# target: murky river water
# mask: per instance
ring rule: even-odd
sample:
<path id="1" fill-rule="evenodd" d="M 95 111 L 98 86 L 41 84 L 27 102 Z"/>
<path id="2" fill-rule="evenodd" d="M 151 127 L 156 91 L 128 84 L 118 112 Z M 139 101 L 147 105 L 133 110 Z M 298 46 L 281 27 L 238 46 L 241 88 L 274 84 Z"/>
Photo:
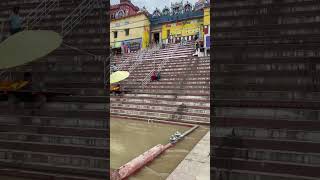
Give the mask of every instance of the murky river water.
<path id="1" fill-rule="evenodd" d="M 111 141 L 111 153 L 110 151 L 111 168 L 115 169 L 126 163 L 151 148 L 158 144 L 167 144 L 171 135 L 177 131 L 183 132 L 189 129 L 189 127 L 171 125 L 156 123 L 149 123 L 145 122 L 128 120 L 112 119 L 110 124 L 111 126 Z M 175 146 L 176 147 L 171 148 L 147 166 L 130 178 L 130 180 L 165 180 L 166 178 L 177 166 L 202 137 L 208 132 L 208 128 L 204 127 L 200 127 Z"/>

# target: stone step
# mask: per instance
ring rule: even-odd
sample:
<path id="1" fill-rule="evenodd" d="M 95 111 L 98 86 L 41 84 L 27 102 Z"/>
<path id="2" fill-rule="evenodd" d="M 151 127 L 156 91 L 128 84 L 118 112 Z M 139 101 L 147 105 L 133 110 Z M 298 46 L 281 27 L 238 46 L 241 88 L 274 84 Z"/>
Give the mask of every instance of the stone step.
<path id="1" fill-rule="evenodd" d="M 88 118 L 82 117 L 71 117 L 69 118 L 65 117 L 61 118 L 61 117 L 39 116 L 27 116 L 14 114 L 12 115 L 0 115 L 0 125 L 3 124 L 10 124 L 14 126 L 15 125 L 17 126 L 23 124 L 27 125 L 27 124 L 40 127 L 43 126 L 53 127 L 57 129 L 58 128 L 80 128 L 98 130 L 106 130 L 107 128 L 107 122 L 104 118 L 86 117 Z M 15 130 L 14 127 L 13 130 Z"/>
<path id="2" fill-rule="evenodd" d="M 194 51 L 192 47 L 184 47 L 180 46 L 178 47 L 171 47 L 167 49 L 161 49 L 158 51 L 152 53 L 151 51 L 147 52 L 148 53 L 144 55 L 143 58 L 147 58 L 146 59 L 151 57 L 155 58 L 162 57 L 169 57 L 173 55 L 181 56 L 186 55 L 190 56 L 193 51 Z M 135 59 L 139 56 L 138 55 L 137 53 L 129 53 L 124 56 L 120 57 L 115 57 L 115 59 Z"/>
<path id="3" fill-rule="evenodd" d="M 108 166 L 108 158 L 100 158 L 88 156 L 70 155 L 66 155 L 54 153 L 46 153 L 40 152 L 26 151 L 7 149 L 2 148 L 0 151 L 0 167 L 15 168 L 23 166 L 30 170 L 42 170 L 46 169 L 46 173 L 56 173 L 61 174 L 65 173 L 70 176 L 77 174 L 77 175 L 81 174 L 101 177 L 102 173 L 106 173 L 106 169 Z"/>
<path id="4" fill-rule="evenodd" d="M 128 86 L 125 88 L 130 91 L 130 90 L 136 92 L 149 92 L 149 93 L 158 91 L 161 92 L 167 92 L 168 94 L 173 93 L 179 94 L 184 93 L 194 93 L 197 89 L 199 93 L 209 93 L 210 91 L 210 86 L 208 85 L 205 86 L 193 85 L 188 86 L 184 85 L 183 85 L 181 89 L 178 84 L 176 85 L 163 85 L 165 86 L 157 85 L 152 85 L 152 83 L 149 84 L 143 88 L 141 86 L 140 88 Z"/>
<path id="5" fill-rule="evenodd" d="M 246 158 L 254 160 L 265 160 L 282 162 L 289 163 L 303 163 L 307 165 L 315 165 L 319 166 L 320 165 L 320 161 L 318 159 L 320 158 L 320 154 L 318 153 L 303 153 L 292 151 L 283 151 L 267 149 L 257 149 L 237 148 L 223 147 L 213 146 L 213 148 L 217 151 L 224 151 L 224 153 L 229 153 L 232 151 L 235 156 L 235 158 Z"/>
<path id="6" fill-rule="evenodd" d="M 241 97 L 241 99 L 246 100 L 251 100 L 258 99 L 263 101 L 264 100 L 269 100 L 288 101 L 306 101 L 311 102 L 316 101 L 320 101 L 320 94 L 317 92 L 304 92 L 304 93 L 297 91 L 249 91 L 251 92 L 243 91 L 237 91 L 225 90 L 223 91 L 216 91 L 216 97 L 219 98 L 236 98 Z"/>
<path id="7" fill-rule="evenodd" d="M 177 78 L 161 77 L 162 78 L 158 81 L 153 81 L 149 82 L 150 84 L 155 85 L 174 85 L 178 86 L 181 81 L 184 80 L 183 83 L 183 84 L 188 85 L 209 85 L 210 83 L 210 79 L 209 77 L 205 77 L 202 76 L 198 77 L 191 77 L 191 78 L 175 77 Z M 127 85 L 137 85 L 137 84 L 141 85 L 141 78 L 136 77 L 138 78 L 136 79 L 140 79 L 140 81 L 136 80 L 136 81 L 131 80 L 135 78 L 132 78 L 132 79 L 123 81 Z"/>
<path id="8" fill-rule="evenodd" d="M 84 67 L 83 65 L 75 65 L 74 65 L 63 64 L 58 66 L 58 65 L 47 67 L 49 66 L 43 65 L 31 66 L 27 66 L 23 68 L 20 68 L 18 72 L 28 72 L 32 70 L 32 72 L 38 73 L 44 73 L 46 72 L 50 74 L 51 73 L 64 73 L 68 74 L 73 73 L 77 74 L 82 73 L 86 74 L 87 73 L 100 73 L 104 71 L 103 67 L 103 63 L 102 65 L 93 65 Z"/>
<path id="9" fill-rule="evenodd" d="M 186 69 L 186 70 L 173 71 L 163 70 L 160 72 L 162 77 L 168 77 L 166 76 L 177 77 L 184 77 L 186 78 L 191 77 L 189 78 L 194 77 L 191 75 L 197 75 L 196 77 L 202 76 L 202 74 L 208 74 L 207 78 L 208 77 L 209 79 L 209 72 L 211 71 L 205 70 L 199 70 L 193 71 L 195 70 L 190 70 Z M 130 74 L 132 75 L 128 77 L 131 78 L 132 78 L 136 76 L 139 77 L 144 77 L 149 74 L 151 70 L 149 71 L 145 71 L 139 72 L 141 71 L 135 71 Z M 125 68 L 124 70 L 126 70 Z"/>
<path id="10" fill-rule="evenodd" d="M 218 127 L 220 128 L 215 128 L 214 136 L 217 137 L 224 137 L 231 133 L 233 129 L 235 130 L 236 134 L 242 137 L 243 138 L 252 139 L 250 138 L 257 139 L 267 139 L 277 141 L 288 141 L 305 142 L 320 143 L 320 132 L 318 131 L 307 131 L 301 130 L 279 129 L 274 129 L 256 128 L 252 128 L 232 127 L 234 128 L 228 127 Z"/>
<path id="11" fill-rule="evenodd" d="M 206 64 L 210 63 L 210 58 L 197 58 L 190 56 L 186 57 L 172 56 L 166 56 L 168 57 L 161 56 L 163 57 L 148 59 L 142 59 L 142 63 L 145 63 L 146 65 L 150 65 L 155 63 L 158 64 L 162 62 L 162 60 L 167 60 L 168 65 L 169 64 L 176 65 L 183 65 L 187 64 L 191 62 L 196 62 L 200 64 Z M 133 58 L 131 59 L 126 60 L 124 59 L 118 58 L 115 60 L 116 59 L 111 59 L 111 65 L 114 61 L 118 64 L 128 65 L 133 63 L 137 61 L 138 60 Z"/>
<path id="12" fill-rule="evenodd" d="M 70 175 L 73 173 L 71 172 L 67 172 L 66 174 L 62 174 L 61 172 L 66 169 L 60 170 L 56 170 L 52 171 L 52 169 L 49 173 L 50 168 L 45 168 L 45 172 L 40 172 L 33 168 L 29 168 L 29 170 L 24 169 L 23 171 L 18 165 L 8 162 L 1 162 L 0 168 L 1 167 L 0 171 L 1 175 L 9 177 L 23 178 L 28 179 L 57 179 L 61 178 L 69 180 L 86 180 L 89 178 L 84 175 L 82 176 L 78 174 L 74 175 Z M 90 180 L 104 180 L 108 177 L 105 174 L 107 174 L 110 172 L 105 172 L 104 171 L 104 176 L 100 177 L 93 177 L 92 173 L 90 176 Z M 41 167 L 42 170 L 45 167 Z"/>
<path id="13" fill-rule="evenodd" d="M 22 107 L 20 108 L 18 107 L 14 109 L 14 114 L 11 114 L 13 113 L 9 111 L 8 112 L 9 108 L 4 109 L 0 109 L 0 114 L 5 116 L 10 115 L 15 115 L 34 116 L 47 116 L 51 117 L 70 118 L 76 117 L 83 118 L 89 118 L 87 117 L 94 118 L 104 118 L 107 114 L 107 113 L 104 109 L 102 110 L 85 110 L 73 109 L 71 108 L 66 111 L 60 108 L 61 109 L 50 109 L 49 107 L 47 111 L 44 107 L 44 109 L 25 109 Z"/>
<path id="14" fill-rule="evenodd" d="M 166 71 L 161 71 L 161 79 L 165 79 L 166 80 L 167 78 L 171 78 L 174 80 L 188 79 L 197 78 L 210 79 L 210 72 L 208 71 L 199 71 L 195 72 L 191 71 L 188 71 L 188 73 L 185 71 L 170 71 L 172 72 Z M 129 77 L 130 78 L 143 78 L 150 73 L 150 71 L 142 72 L 136 71 L 132 73 L 131 73 Z M 187 74 L 189 76 L 184 76 Z"/>
<path id="15" fill-rule="evenodd" d="M 194 62 L 192 59 L 186 58 L 180 59 L 182 58 L 177 57 L 173 57 L 173 58 L 168 61 L 167 60 L 166 67 L 170 67 L 172 66 L 174 67 L 187 66 L 192 62 Z M 153 67 L 155 63 L 157 67 L 158 65 L 159 67 L 160 63 L 165 59 L 154 60 L 155 59 L 151 60 L 145 60 L 140 63 L 144 65 L 142 66 L 138 66 L 141 67 Z M 125 61 L 117 61 L 116 65 L 120 65 L 126 67 L 131 66 L 135 61 L 131 60 L 133 61 L 123 62 Z M 208 60 L 197 60 L 196 63 L 200 66 L 210 66 L 210 61 Z M 115 62 L 111 62 L 112 65 Z"/>
<path id="16" fill-rule="evenodd" d="M 168 88 L 161 89 L 156 88 L 152 89 L 137 89 L 127 90 L 131 93 L 142 94 L 152 94 L 154 93 L 167 95 L 168 94 L 174 94 L 179 95 L 179 94 L 183 95 L 196 96 L 203 96 L 208 99 L 209 99 L 210 94 L 210 90 L 206 89 L 198 89 L 194 88 L 191 90 L 184 90 L 180 92 L 180 90 L 179 89 L 179 93 L 177 89 L 166 89 Z"/>
<path id="17" fill-rule="evenodd" d="M 287 100 L 281 100 L 275 99 L 277 100 L 265 99 L 266 100 L 255 98 L 247 99 L 243 98 L 239 99 L 240 98 L 234 99 L 227 99 L 215 98 L 215 103 L 217 107 L 251 107 L 258 108 L 256 107 L 271 108 L 276 108 L 274 107 L 283 108 L 290 108 L 305 109 L 320 110 L 320 106 L 319 101 L 314 100 L 308 101 L 300 100 L 291 100 L 293 99 Z"/>
<path id="18" fill-rule="evenodd" d="M 5 124 L 1 123 L 0 126 L 0 132 L 25 132 L 29 133 L 46 134 L 65 136 L 91 137 L 104 138 L 106 138 L 107 132 L 107 128 L 100 128 L 102 127 L 97 128 L 93 128 L 75 127 L 58 127 L 46 125 L 26 125 L 22 123 L 10 124 Z"/>
<path id="19" fill-rule="evenodd" d="M 48 110 L 53 110 L 76 111 L 74 110 L 81 111 L 91 111 L 89 110 L 96 111 L 107 111 L 109 107 L 109 105 L 105 103 L 80 103 L 68 102 L 70 103 L 62 102 L 49 102 L 45 104 L 44 105 L 44 106 L 40 108 L 50 111 Z"/>
<path id="20" fill-rule="evenodd" d="M 110 98 L 110 102 L 113 103 L 134 103 L 149 104 L 166 105 L 170 105 L 174 106 L 181 105 L 182 103 L 188 106 L 194 107 L 193 106 L 197 107 L 201 107 L 205 109 L 208 108 L 210 108 L 210 102 L 209 100 L 193 99 L 184 99 L 164 98 L 157 98 L 141 97 L 137 98 L 133 97 L 128 98 L 124 97 L 115 96 L 111 97 Z"/>
<path id="21" fill-rule="evenodd" d="M 177 113 L 177 112 L 164 111 L 154 110 L 144 110 L 128 108 L 111 108 L 110 111 L 112 115 L 121 115 L 130 116 L 134 115 L 141 116 L 145 118 L 157 118 L 165 120 L 176 121 L 183 121 L 190 122 L 195 121 L 206 122 L 210 122 L 210 115 L 202 114 L 187 113 L 183 112 L 182 115 L 178 114 Z"/>
<path id="22" fill-rule="evenodd" d="M 26 151 L 34 151 L 46 153 L 57 153 L 67 155 L 75 155 L 90 156 L 93 154 L 97 157 L 107 157 L 107 148 L 109 147 L 94 147 L 75 145 L 50 144 L 44 143 L 32 142 L 18 141 L 20 140 L 15 141 L 9 140 L 2 140 L 1 138 L 0 142 L 1 148 L 7 149 L 18 150 L 22 149 Z"/>
<path id="23" fill-rule="evenodd" d="M 47 88 L 48 92 L 49 91 L 60 93 L 67 93 L 71 94 L 75 96 L 103 96 L 107 95 L 107 90 L 102 88 L 104 88 L 103 86 L 100 88 L 92 88 L 88 87 L 84 88 L 58 88 L 60 87 L 52 88 Z"/>
<path id="24" fill-rule="evenodd" d="M 102 111 L 106 112 L 109 107 L 109 105 L 105 103 L 107 102 L 101 103 L 96 103 L 76 102 L 58 102 L 56 101 L 54 102 L 50 101 L 52 102 L 47 102 L 42 105 L 40 107 L 42 111 L 62 111 L 68 113 L 66 112 L 75 111 Z M 16 107 L 16 110 L 19 111 L 18 109 L 21 108 L 24 110 L 31 110 L 29 111 L 35 110 L 35 104 L 32 102 L 23 102 Z M 8 102 L 2 102 L 4 101 L 0 102 L 0 108 L 4 109 L 8 109 Z"/>
<path id="25" fill-rule="evenodd" d="M 188 62 L 192 59 L 196 59 L 200 62 L 202 61 L 206 62 L 210 62 L 210 57 L 200 57 L 188 56 L 188 58 L 180 58 L 175 56 L 171 56 L 167 55 L 168 56 L 162 56 L 163 59 L 169 58 L 169 61 L 167 62 L 173 63 L 184 62 Z M 123 62 L 127 59 L 132 59 L 132 60 L 136 59 L 137 54 L 135 53 L 131 56 L 133 57 L 125 57 L 127 56 L 121 57 L 115 57 L 111 60 L 116 60 L 118 62 L 122 60 Z M 160 56 L 159 54 L 158 56 Z"/>
<path id="26" fill-rule="evenodd" d="M 255 118 L 249 117 L 251 118 L 235 117 L 228 117 L 214 116 L 215 121 L 215 125 L 217 126 L 226 127 L 240 127 L 257 128 L 278 129 L 288 129 L 295 130 L 314 131 L 318 131 L 320 128 L 320 122 L 316 117 L 311 120 L 312 119 L 308 120 L 302 118 L 294 119 L 277 119 L 265 118 L 263 119 L 259 118 Z"/>
<path id="27" fill-rule="evenodd" d="M 180 64 L 178 65 L 167 63 L 164 67 L 163 69 L 166 69 L 167 71 L 171 71 L 175 69 L 180 70 L 189 69 L 191 64 L 191 63 Z M 154 67 L 158 68 L 159 66 L 159 64 L 154 65 L 154 64 L 150 62 L 147 66 L 146 62 L 141 65 L 137 66 L 135 70 L 140 71 L 148 71 L 154 69 Z M 204 64 L 197 63 L 197 67 L 194 67 L 194 69 L 203 70 L 208 69 L 208 70 L 210 69 L 210 65 L 206 63 L 207 64 L 202 63 Z M 121 69 L 128 69 L 134 64 L 130 64 L 122 67 L 124 68 Z"/>
<path id="28" fill-rule="evenodd" d="M 94 88 L 104 88 L 104 85 L 103 80 L 99 82 L 46 82 L 45 84 L 46 88 L 50 89 L 53 88 L 57 87 L 62 88 L 88 88 L 86 87 Z"/>
<path id="29" fill-rule="evenodd" d="M 204 75 L 199 76 L 195 76 L 191 75 L 191 77 L 181 77 L 181 75 L 172 76 L 170 75 L 165 75 L 165 76 L 161 74 L 161 79 L 158 81 L 153 81 L 152 84 L 167 84 L 169 85 L 176 84 L 183 80 L 184 83 L 187 84 L 199 84 L 197 83 L 204 84 L 210 84 L 210 77 L 202 76 Z M 123 82 L 128 85 L 131 84 L 141 83 L 141 81 L 147 76 L 134 76 L 131 78 L 132 77 L 127 78 L 132 80 L 124 80 Z M 140 79 L 140 81 L 134 81 L 131 79 Z"/>
<path id="30" fill-rule="evenodd" d="M 187 70 L 189 71 L 161 71 L 161 77 L 166 78 L 188 79 L 193 78 L 203 78 L 210 79 L 210 71 L 206 70 L 200 71 L 193 71 Z M 149 71 L 141 72 L 137 71 L 133 71 L 129 77 L 129 78 L 134 77 L 144 77 L 151 72 Z M 189 76 L 184 76 L 187 74 Z"/>
<path id="31" fill-rule="evenodd" d="M 156 99 L 161 98 L 166 98 L 180 100 L 180 99 L 187 100 L 208 101 L 210 100 L 210 97 L 203 96 L 202 94 L 194 95 L 186 95 L 180 94 L 182 95 L 170 94 L 171 93 L 166 94 L 152 93 L 153 94 L 141 93 L 134 94 L 130 93 L 127 93 L 123 95 L 123 97 L 130 98 L 152 98 Z"/>
<path id="32" fill-rule="evenodd" d="M 250 107 L 216 107 L 215 111 L 215 115 L 218 116 L 229 118 L 257 118 L 261 119 L 280 120 L 302 120 L 309 121 L 320 120 L 320 110 L 307 109 L 295 108 L 274 108 L 276 107 L 271 108 L 255 107 L 256 108 Z"/>
<path id="33" fill-rule="evenodd" d="M 206 68 L 206 66 L 209 70 L 210 66 L 210 62 L 198 62 L 188 61 L 180 62 L 179 64 L 179 61 L 175 62 L 176 60 L 177 59 L 173 60 L 171 61 L 173 62 L 168 61 L 165 65 L 164 67 L 167 69 L 174 68 L 178 68 L 189 67 L 191 63 L 196 63 L 199 68 Z M 154 61 L 148 61 L 150 62 L 144 61 L 136 68 L 139 69 L 146 70 L 153 69 L 154 66 L 158 67 L 160 65 L 161 61 L 154 63 Z M 134 61 L 132 61 L 130 62 L 125 64 L 117 63 L 116 66 L 119 65 L 117 66 L 121 65 L 124 68 L 128 68 L 132 66 L 134 63 Z"/>
<path id="34" fill-rule="evenodd" d="M 177 59 L 185 59 L 185 62 L 189 62 L 190 60 L 189 61 L 190 56 L 189 54 L 185 54 L 183 55 L 179 55 L 171 56 L 173 55 L 167 56 L 159 56 L 155 57 L 143 58 L 142 61 L 144 63 L 154 63 L 152 62 L 157 61 L 161 62 L 160 61 L 165 59 L 169 59 L 169 62 L 171 62 Z M 122 64 L 120 63 L 122 62 L 128 61 L 128 63 L 137 61 L 139 59 L 133 58 L 127 60 L 123 59 L 119 59 L 118 61 L 114 60 L 112 61 L 115 62 L 118 64 Z"/>
<path id="35" fill-rule="evenodd" d="M 293 180 L 291 179 L 300 180 L 315 180 L 319 177 L 318 166 L 311 165 L 307 165 L 303 163 L 292 163 L 288 162 L 280 163 L 275 161 L 265 160 L 250 160 L 246 158 L 235 158 L 224 157 L 220 158 L 214 158 L 218 164 L 223 164 L 227 162 L 231 164 L 233 169 L 232 173 L 228 172 L 224 173 L 235 177 L 241 177 L 241 179 L 252 179 L 256 177 L 260 179 L 274 179 L 272 180 L 278 179 Z M 222 165 L 221 169 L 225 169 L 228 168 L 228 165 Z M 242 170 L 245 166 L 245 170 L 241 171 L 237 170 L 238 169 Z"/>
<path id="36" fill-rule="evenodd" d="M 143 90 L 150 90 L 157 89 L 161 90 L 170 89 L 182 89 L 178 86 L 181 86 L 177 83 L 178 84 L 170 84 L 172 85 L 167 84 L 163 84 L 157 83 L 159 84 L 155 84 L 152 82 L 151 81 L 148 85 L 143 88 Z M 189 85 L 183 84 L 182 87 L 183 90 L 191 90 L 195 89 L 204 90 L 210 90 L 210 84 L 202 85 L 204 84 Z M 134 88 L 135 90 L 135 87 L 127 86 L 125 87 L 128 89 L 130 89 Z"/>
<path id="37" fill-rule="evenodd" d="M 147 121 L 151 119 L 171 122 L 178 122 L 192 124 L 209 125 L 210 125 L 210 121 L 206 121 L 195 119 L 197 120 L 183 119 L 185 118 L 177 119 L 177 118 L 174 120 L 166 118 L 163 118 L 159 116 L 155 116 L 151 117 L 142 115 L 137 115 L 130 113 L 132 114 L 127 114 L 123 112 L 121 113 L 112 113 L 111 116 L 112 117 L 118 118 L 129 119 L 131 120 L 134 119 Z"/>
<path id="38" fill-rule="evenodd" d="M 108 103 L 109 99 L 109 96 L 56 96 L 48 99 L 48 101 L 51 101 L 56 102 L 54 101 L 63 102 L 74 102 L 91 103 L 104 103 L 104 104 Z"/>
<path id="39" fill-rule="evenodd" d="M 112 102 L 111 104 L 111 108 L 109 109 L 137 109 L 145 111 L 153 110 L 154 111 L 163 111 L 170 113 L 174 113 L 178 111 L 180 107 L 180 105 L 159 105 L 151 104 L 133 103 L 118 103 Z M 196 115 L 202 116 L 203 115 L 210 115 L 210 108 L 204 108 L 197 106 L 198 107 L 193 107 L 187 106 L 187 107 L 183 109 L 183 113 L 190 113 Z"/>
<path id="40" fill-rule="evenodd" d="M 87 137 L 67 136 L 56 135 L 48 134 L 26 133 L 28 132 L 0 132 L 0 139 L 3 140 L 17 141 L 30 142 L 60 145 L 78 145 L 82 146 L 99 147 L 106 147 L 108 146 L 106 138 Z"/>
<path id="41" fill-rule="evenodd" d="M 199 67 L 201 68 L 195 67 L 191 69 L 191 67 L 177 68 L 174 67 L 170 68 L 166 68 L 166 67 L 161 70 L 162 73 L 167 72 L 165 73 L 169 73 L 182 74 L 187 72 L 198 73 L 204 72 L 205 73 L 210 73 L 210 67 Z M 132 72 L 134 73 L 144 73 L 148 74 L 152 69 L 153 71 L 153 67 L 148 68 L 150 69 L 145 69 L 137 68 Z M 122 70 L 129 70 L 129 68 L 122 68 Z"/>

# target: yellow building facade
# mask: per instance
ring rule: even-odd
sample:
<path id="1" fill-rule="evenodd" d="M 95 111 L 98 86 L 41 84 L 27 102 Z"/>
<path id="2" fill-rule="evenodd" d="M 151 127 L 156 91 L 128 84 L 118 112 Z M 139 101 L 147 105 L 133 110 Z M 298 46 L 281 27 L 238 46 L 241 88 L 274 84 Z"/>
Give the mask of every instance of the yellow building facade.
<path id="1" fill-rule="evenodd" d="M 210 27 L 210 9 L 211 8 L 208 7 L 204 8 L 204 21 L 203 25 L 209 25 Z"/>
<path id="2" fill-rule="evenodd" d="M 182 37 L 189 37 L 197 35 L 199 35 L 199 37 L 202 37 L 203 27 L 203 20 L 202 18 L 198 18 L 196 19 L 191 19 L 183 21 L 171 23 L 167 23 L 162 25 L 162 40 L 163 40 Z"/>
<path id="3" fill-rule="evenodd" d="M 132 50 L 137 50 L 141 48 L 145 48 L 149 45 L 150 23 L 149 19 L 145 13 L 138 13 L 134 15 L 112 20 L 110 24 L 110 44 L 111 48 L 117 48 L 121 47 L 122 44 L 126 44 Z"/>
<path id="4" fill-rule="evenodd" d="M 210 9 L 211 8 L 208 7 L 204 8 L 204 16 L 203 20 L 204 24 L 203 22 L 204 28 L 204 44 L 207 49 L 211 48 L 210 47 L 210 42 L 211 44 L 210 39 Z"/>

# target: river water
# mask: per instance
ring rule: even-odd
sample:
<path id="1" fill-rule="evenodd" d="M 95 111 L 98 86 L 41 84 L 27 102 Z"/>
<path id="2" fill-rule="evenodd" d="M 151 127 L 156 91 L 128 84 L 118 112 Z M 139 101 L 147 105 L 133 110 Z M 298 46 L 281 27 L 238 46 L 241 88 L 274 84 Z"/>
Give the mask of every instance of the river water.
<path id="1" fill-rule="evenodd" d="M 110 136 L 110 152 L 111 168 L 115 169 L 126 163 L 158 144 L 167 144 L 171 135 L 177 131 L 184 132 L 190 128 L 188 127 L 156 123 L 150 123 L 139 121 L 116 119 L 111 119 L 110 126 L 111 133 Z M 165 180 L 169 175 L 178 165 L 196 144 L 208 131 L 208 127 L 200 127 L 193 132 L 175 146 L 171 148 L 141 170 L 128 179 L 131 180 Z"/>

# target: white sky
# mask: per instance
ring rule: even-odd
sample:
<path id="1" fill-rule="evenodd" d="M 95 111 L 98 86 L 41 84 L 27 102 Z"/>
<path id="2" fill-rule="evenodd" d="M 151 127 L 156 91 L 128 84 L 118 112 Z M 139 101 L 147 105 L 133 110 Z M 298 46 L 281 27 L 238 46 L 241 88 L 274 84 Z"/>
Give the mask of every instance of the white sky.
<path id="1" fill-rule="evenodd" d="M 166 6 L 168 6 L 170 9 L 171 3 L 179 2 L 182 0 L 131 0 L 132 4 L 141 8 L 144 6 L 146 7 L 150 14 L 151 12 L 151 15 L 156 8 L 157 8 L 161 10 Z M 193 5 L 199 0 L 183 0 L 183 3 L 189 2 Z M 121 1 L 119 0 L 110 0 L 111 4 L 117 4 Z"/>

